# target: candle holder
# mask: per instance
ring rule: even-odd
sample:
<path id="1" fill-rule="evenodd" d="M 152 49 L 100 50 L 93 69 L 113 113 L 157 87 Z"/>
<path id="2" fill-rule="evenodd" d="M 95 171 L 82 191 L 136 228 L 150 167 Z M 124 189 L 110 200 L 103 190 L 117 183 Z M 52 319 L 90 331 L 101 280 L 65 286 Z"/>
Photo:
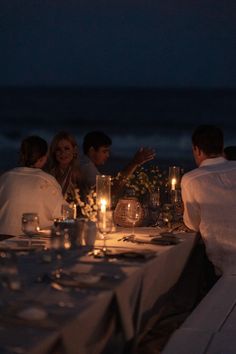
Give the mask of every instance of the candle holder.
<path id="1" fill-rule="evenodd" d="M 172 205 L 176 205 L 177 204 L 181 201 L 180 182 L 180 167 L 176 166 L 170 166 L 169 169 L 169 179 L 170 189 L 169 193 L 170 197 L 170 202 Z"/>
<path id="2" fill-rule="evenodd" d="M 169 169 L 169 180 L 170 186 L 172 191 L 180 188 L 180 167 L 176 166 L 170 166 Z"/>
<path id="3" fill-rule="evenodd" d="M 107 175 L 97 175 L 96 178 L 96 197 L 97 211 L 98 209 L 97 216 L 97 228 L 101 234 L 102 236 L 103 242 L 102 255 L 105 257 L 107 253 L 106 240 L 106 234 L 110 232 L 112 228 L 113 216 L 113 215 L 110 209 L 111 209 L 111 176 Z"/>
<path id="4" fill-rule="evenodd" d="M 103 210 L 104 212 L 104 207 L 106 210 L 110 210 L 111 206 L 111 176 L 109 175 L 97 175 L 96 178 L 96 202 L 98 209 L 99 210 Z"/>

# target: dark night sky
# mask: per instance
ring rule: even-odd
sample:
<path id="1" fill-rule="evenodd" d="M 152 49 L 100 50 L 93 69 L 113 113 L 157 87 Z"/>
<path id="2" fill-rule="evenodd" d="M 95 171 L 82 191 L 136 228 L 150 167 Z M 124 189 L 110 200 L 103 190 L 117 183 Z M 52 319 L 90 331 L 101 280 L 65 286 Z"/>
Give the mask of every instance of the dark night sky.
<path id="1" fill-rule="evenodd" d="M 1 46 L 0 65 L 0 86 L 11 85 L 22 86 L 26 85 L 81 86 L 100 86 L 179 87 L 236 88 L 236 0 L 223 1 L 219 0 L 161 0 L 0 0 L 0 42 Z"/>

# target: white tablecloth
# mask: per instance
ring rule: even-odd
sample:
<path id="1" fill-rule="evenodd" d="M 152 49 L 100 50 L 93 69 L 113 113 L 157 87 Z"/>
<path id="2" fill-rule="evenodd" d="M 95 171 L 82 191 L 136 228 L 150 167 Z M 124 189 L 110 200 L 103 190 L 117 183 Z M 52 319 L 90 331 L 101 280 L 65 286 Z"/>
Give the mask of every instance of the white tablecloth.
<path id="1" fill-rule="evenodd" d="M 98 274 L 102 277 L 99 283 L 85 288 L 63 289 L 66 291 L 58 291 L 54 289 L 46 282 L 39 283 L 35 281 L 39 275 L 50 272 L 56 263 L 54 257 L 50 263 L 44 262 L 45 258 L 40 252 L 33 252 L 29 254 L 23 254 L 18 257 L 19 270 L 22 281 L 22 288 L 18 291 L 11 291 L 6 288 L 2 289 L 1 303 L 2 307 L 0 318 L 0 353 L 4 354 L 5 347 L 13 346 L 22 348 L 27 353 L 47 354 L 55 344 L 63 347 L 68 354 L 76 354 L 101 353 L 112 335 L 121 333 L 124 343 L 134 340 L 142 330 L 143 320 L 151 316 L 154 305 L 162 295 L 166 293 L 178 280 L 192 250 L 196 237 L 195 233 L 181 233 L 176 236 L 181 240 L 177 245 L 163 246 L 152 244 L 141 244 L 119 241 L 125 234 L 130 234 L 131 229 L 120 230 L 107 236 L 107 246 L 109 250 L 125 249 L 137 251 L 150 250 L 155 252 L 155 256 L 147 260 L 114 259 L 106 260 L 88 255 L 85 248 L 69 251 L 63 258 L 63 268 L 75 274 L 81 273 Z M 17 319 L 16 313 L 21 308 L 38 305 L 47 311 L 47 318 L 43 321 L 30 321 Z M 158 234 L 157 230 L 153 228 L 137 228 L 135 232 L 137 239 L 149 242 L 149 235 Z M 100 247 L 103 241 L 98 239 L 95 246 Z"/>

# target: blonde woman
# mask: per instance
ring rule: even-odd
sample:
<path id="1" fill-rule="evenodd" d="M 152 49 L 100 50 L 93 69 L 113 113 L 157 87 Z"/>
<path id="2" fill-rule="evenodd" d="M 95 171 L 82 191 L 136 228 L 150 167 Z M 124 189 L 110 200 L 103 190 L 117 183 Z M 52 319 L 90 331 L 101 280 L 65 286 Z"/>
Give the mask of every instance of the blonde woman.
<path id="1" fill-rule="evenodd" d="M 63 195 L 65 199 L 69 202 L 73 201 L 75 198 L 75 189 L 79 188 L 80 178 L 80 173 L 78 153 L 78 146 L 75 137 L 67 132 L 61 131 L 54 136 L 50 145 L 49 154 L 49 161 L 48 165 L 46 169 L 49 173 L 53 175 L 61 186 Z"/>

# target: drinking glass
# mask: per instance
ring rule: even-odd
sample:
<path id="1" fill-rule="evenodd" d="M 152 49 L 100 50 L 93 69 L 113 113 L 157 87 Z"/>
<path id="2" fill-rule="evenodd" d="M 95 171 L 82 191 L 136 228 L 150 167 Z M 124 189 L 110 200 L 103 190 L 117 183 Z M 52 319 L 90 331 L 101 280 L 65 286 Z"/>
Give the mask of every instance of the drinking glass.
<path id="1" fill-rule="evenodd" d="M 168 203 L 167 203 L 163 205 L 162 210 L 162 219 L 165 224 L 168 228 L 169 230 L 171 227 L 171 222 L 173 218 L 173 208 L 172 204 Z"/>
<path id="2" fill-rule="evenodd" d="M 127 204 L 125 212 L 127 220 L 128 221 L 132 224 L 132 232 L 130 236 L 135 236 L 134 229 L 135 225 L 139 222 L 142 216 L 142 208 L 139 202 L 135 202 L 137 203 L 129 203 Z"/>
<path id="3" fill-rule="evenodd" d="M 77 218 L 75 217 L 76 211 L 76 205 L 74 204 L 63 204 L 61 208 L 61 212 L 62 220 L 73 219 Z"/>
<path id="4" fill-rule="evenodd" d="M 150 195 L 149 205 L 151 217 L 151 221 L 154 222 L 154 226 L 156 226 L 159 214 L 160 214 L 160 190 L 158 187 L 157 191 L 152 192 Z"/>
<path id="5" fill-rule="evenodd" d="M 107 234 L 112 231 L 113 221 L 113 213 L 111 210 L 101 211 L 99 210 L 97 214 L 97 226 L 99 231 L 102 236 L 103 242 L 103 247 L 102 249 L 104 257 L 107 254 L 106 237 Z"/>
<path id="6" fill-rule="evenodd" d="M 65 222 L 66 221 L 60 220 L 55 220 L 54 222 L 54 226 L 52 227 L 52 231 L 50 241 L 50 247 L 53 252 L 55 256 L 55 268 L 53 272 L 53 275 L 57 278 L 61 277 L 62 269 L 62 263 L 63 257 L 66 251 L 71 248 L 71 238 L 70 231 Z"/>
<path id="7" fill-rule="evenodd" d="M 21 287 L 21 282 L 19 274 L 19 270 L 18 267 L 16 254 L 10 251 L 4 250 L 3 249 L 0 253 L 0 283 L 2 287 L 6 287 L 11 290 L 19 290 Z"/>
<path id="8" fill-rule="evenodd" d="M 23 213 L 22 216 L 22 229 L 23 233 L 29 237 L 30 237 L 30 240 L 29 245 L 31 245 L 31 238 L 40 231 L 39 222 L 39 217 L 37 213 Z"/>

